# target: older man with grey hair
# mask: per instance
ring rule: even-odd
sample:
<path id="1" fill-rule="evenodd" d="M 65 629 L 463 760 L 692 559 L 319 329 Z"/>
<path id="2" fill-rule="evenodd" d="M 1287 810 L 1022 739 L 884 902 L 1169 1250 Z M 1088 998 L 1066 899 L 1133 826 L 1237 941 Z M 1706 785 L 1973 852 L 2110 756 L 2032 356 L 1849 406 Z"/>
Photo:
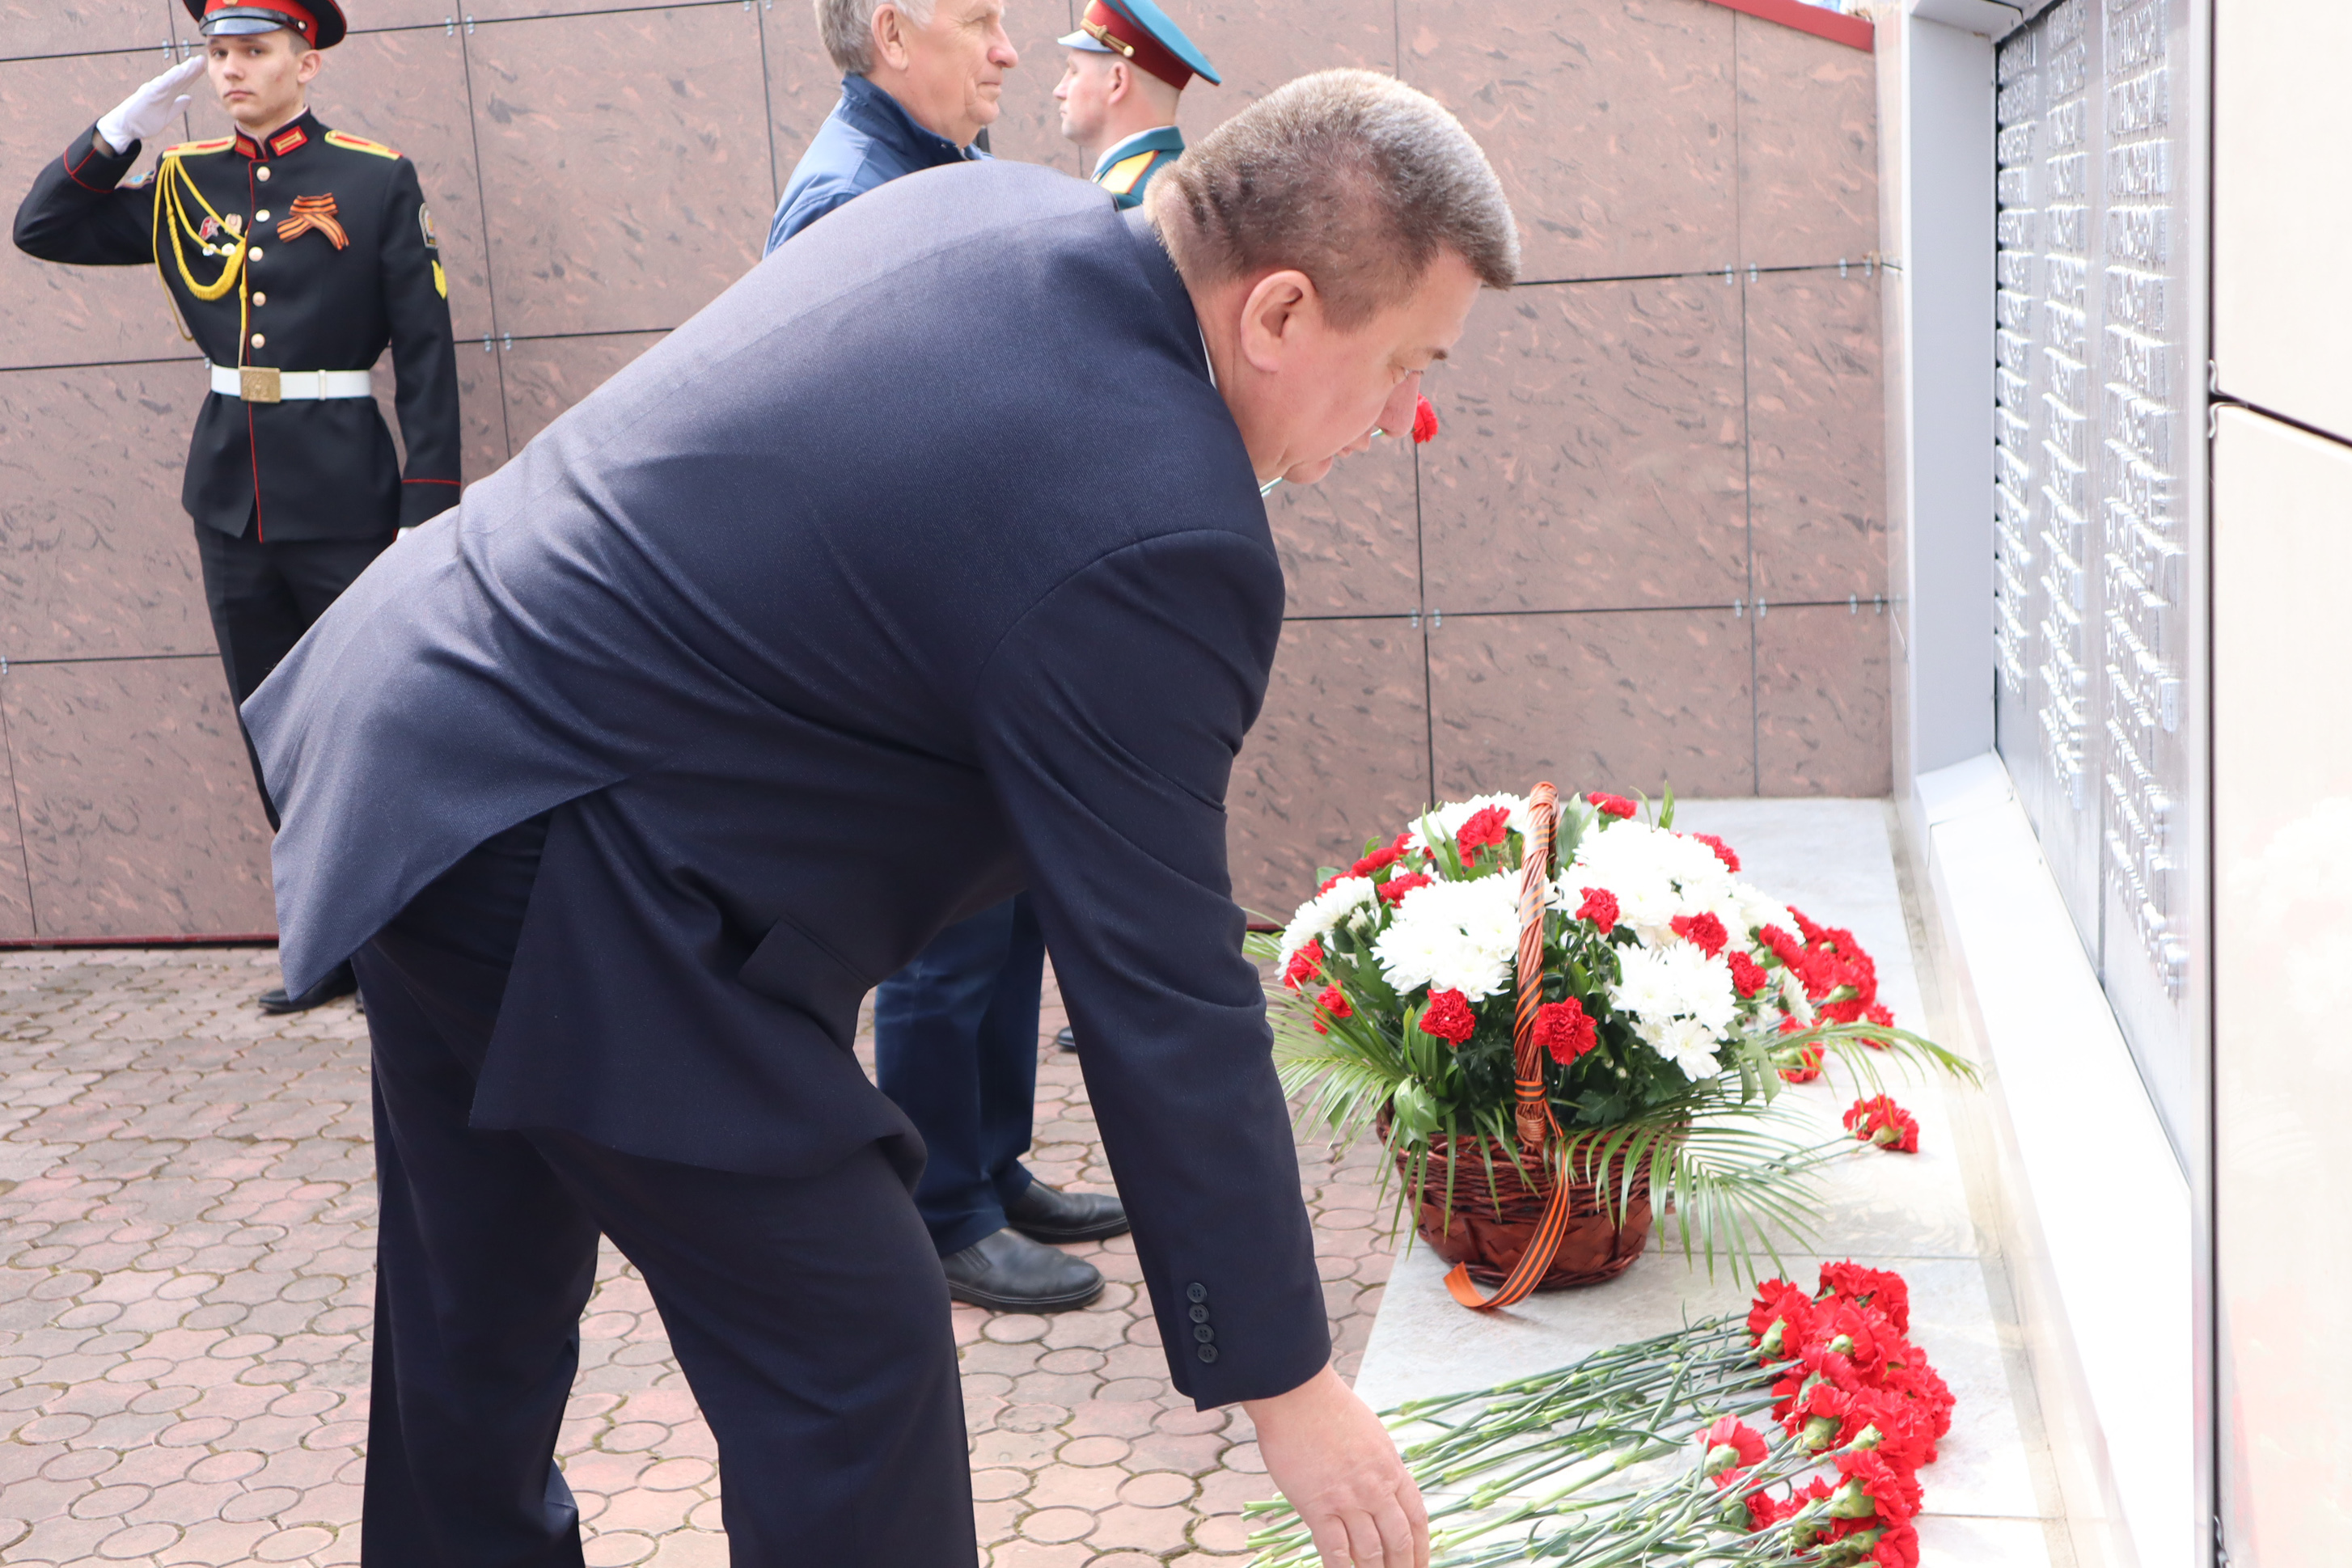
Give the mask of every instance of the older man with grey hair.
<path id="1" fill-rule="evenodd" d="M 1404 428 L 1424 369 L 1457 341 L 1479 289 L 1514 281 L 1516 233 L 1494 172 L 1450 114 L 1390 77 L 1328 71 L 1281 88 L 1216 131 L 1124 214 L 1096 187 L 1037 167 L 992 162 L 894 180 L 793 243 L 564 415 L 359 580 L 245 707 L 284 825 L 273 847 L 286 978 L 296 990 L 351 956 L 369 1005 L 381 1220 L 362 1560 L 369 1564 L 579 1564 L 579 1516 L 553 1458 L 603 1232 L 641 1271 L 716 1443 L 735 1568 L 971 1568 L 976 1553 L 956 1354 L 940 1264 L 908 1196 L 920 1143 L 851 1053 L 861 998 L 951 922 L 1026 888 L 1050 944 L 1173 1384 L 1200 1406 L 1244 1406 L 1269 1470 L 1333 1568 L 1418 1568 L 1428 1556 L 1426 1514 L 1385 1428 L 1338 1376 L 1285 1098 L 1226 867 L 1224 800 L 1234 759 L 1265 695 L 1285 593 L 1260 486 L 1316 479 L 1379 428 Z M 1106 461 L 1102 428 L 1151 431 Z"/>
<path id="2" fill-rule="evenodd" d="M 852 198 L 901 175 L 982 156 L 971 144 L 998 116 L 1003 74 L 1018 66 L 1018 57 L 1004 28 L 1003 0 L 814 0 L 816 19 L 827 53 L 845 76 L 842 99 L 820 127 L 788 182 L 764 247 L 769 251 Z"/>

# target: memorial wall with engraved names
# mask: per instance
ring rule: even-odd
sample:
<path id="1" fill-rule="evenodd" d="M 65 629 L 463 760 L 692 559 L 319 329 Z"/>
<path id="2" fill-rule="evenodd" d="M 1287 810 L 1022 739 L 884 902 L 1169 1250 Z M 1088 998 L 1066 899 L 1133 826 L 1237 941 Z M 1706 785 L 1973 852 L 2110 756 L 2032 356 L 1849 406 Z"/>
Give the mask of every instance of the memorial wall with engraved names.
<path id="1" fill-rule="evenodd" d="M 2205 892 L 2205 380 L 2200 52 L 2190 45 L 2204 8 L 2191 0 L 2062 0 L 2001 42 L 1997 54 L 1996 542 L 1996 706 L 1998 744 L 2183 1164 L 2200 1148 Z"/>

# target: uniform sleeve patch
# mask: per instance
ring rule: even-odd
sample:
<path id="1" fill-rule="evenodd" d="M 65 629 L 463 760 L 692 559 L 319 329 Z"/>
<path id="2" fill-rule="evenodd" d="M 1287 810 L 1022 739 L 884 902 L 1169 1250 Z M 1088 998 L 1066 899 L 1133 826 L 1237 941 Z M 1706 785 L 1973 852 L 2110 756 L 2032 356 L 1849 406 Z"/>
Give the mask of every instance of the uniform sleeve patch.
<path id="1" fill-rule="evenodd" d="M 423 243 L 427 249 L 437 249 L 437 236 L 430 214 L 428 206 L 420 204 L 418 215 Z"/>
<path id="2" fill-rule="evenodd" d="M 349 150 L 365 152 L 389 159 L 399 159 L 402 155 L 397 151 L 384 144 L 336 131 L 328 131 L 323 138 L 329 144 Z"/>
<path id="3" fill-rule="evenodd" d="M 1158 155 L 1157 151 L 1146 151 L 1122 160 L 1105 172 L 1097 183 L 1112 195 L 1124 195 L 1129 193 Z"/>

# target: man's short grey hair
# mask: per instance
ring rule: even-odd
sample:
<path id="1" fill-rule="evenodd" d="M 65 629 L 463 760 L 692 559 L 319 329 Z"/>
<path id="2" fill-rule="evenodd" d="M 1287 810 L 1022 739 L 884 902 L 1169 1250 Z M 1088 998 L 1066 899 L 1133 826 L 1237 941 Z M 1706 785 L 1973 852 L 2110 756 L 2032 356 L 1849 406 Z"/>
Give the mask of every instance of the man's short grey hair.
<path id="1" fill-rule="evenodd" d="M 1295 268 L 1313 279 L 1331 324 L 1348 329 L 1407 298 L 1442 251 L 1456 253 L 1485 286 L 1506 289 L 1517 279 L 1519 261 L 1516 226 L 1499 182 L 1479 147 L 1455 118 L 1431 98 L 1382 73 L 1333 68 L 1294 79 L 1227 120 L 1157 177 L 1147 192 L 1147 206 L 1191 282 L 1213 283 Z"/>
<path id="2" fill-rule="evenodd" d="M 890 5 L 919 27 L 929 25 L 935 0 L 814 0 L 814 10 L 824 45 L 836 68 L 845 75 L 869 76 L 874 67 L 872 24 L 875 16 L 884 5 Z"/>

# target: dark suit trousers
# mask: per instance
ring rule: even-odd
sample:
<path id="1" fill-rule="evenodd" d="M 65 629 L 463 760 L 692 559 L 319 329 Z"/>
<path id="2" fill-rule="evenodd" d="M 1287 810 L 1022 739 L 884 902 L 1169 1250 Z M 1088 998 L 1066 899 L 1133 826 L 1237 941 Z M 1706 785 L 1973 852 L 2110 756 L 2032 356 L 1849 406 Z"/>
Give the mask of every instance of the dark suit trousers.
<path id="1" fill-rule="evenodd" d="M 951 1254 L 1005 1227 L 1004 1205 L 1034 1179 L 1019 1161 L 1032 1142 L 1045 941 L 1026 894 L 942 930 L 917 958 L 876 989 L 875 1024 L 877 1082 L 915 1124 L 924 1140 L 928 1158 L 916 1191 L 916 1201 L 940 1255 Z"/>
<path id="2" fill-rule="evenodd" d="M 207 605 L 233 701 L 241 706 L 317 620 L 392 541 L 392 534 L 356 541 L 341 539 L 265 542 L 251 520 L 242 535 L 233 537 L 200 523 L 194 528 Z M 264 807 L 273 829 L 278 824 L 249 736 L 245 742 Z"/>
<path id="3" fill-rule="evenodd" d="M 819 1176 L 794 1180 L 732 1174 L 625 1155 L 564 1133 L 476 1132 L 467 1125 L 473 1091 L 499 1005 L 544 828 L 529 823 L 486 844 L 425 893 L 355 960 L 369 1010 L 381 1207 L 373 1382 L 361 1551 L 368 1568 L 578 1568 L 583 1559 L 577 1512 L 552 1455 L 579 1354 L 578 1320 L 592 1289 L 601 1230 L 643 1275 L 719 1448 L 723 1520 L 735 1568 L 971 1568 L 976 1560 L 966 1442 L 945 1281 L 902 1181 L 874 1145 Z"/>

